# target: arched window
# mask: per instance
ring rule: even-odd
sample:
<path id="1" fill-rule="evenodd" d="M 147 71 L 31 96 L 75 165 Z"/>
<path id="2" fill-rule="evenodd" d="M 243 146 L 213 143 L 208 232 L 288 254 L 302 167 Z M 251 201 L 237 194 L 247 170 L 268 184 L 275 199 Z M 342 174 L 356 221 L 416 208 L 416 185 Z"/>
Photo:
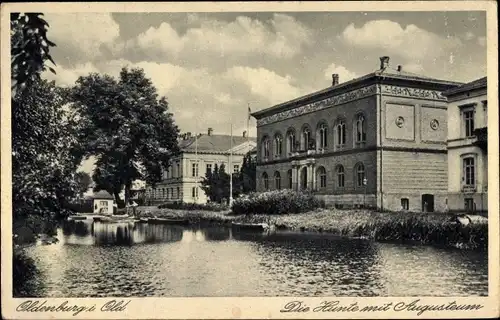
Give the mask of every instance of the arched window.
<path id="1" fill-rule="evenodd" d="M 267 136 L 262 139 L 262 156 L 264 160 L 265 161 L 269 160 L 270 156 L 270 145 L 269 136 L 268 138 Z"/>
<path id="2" fill-rule="evenodd" d="M 287 133 L 287 144 L 286 142 L 287 148 L 287 152 L 290 153 L 295 152 L 296 150 L 296 139 L 295 132 L 293 129 L 289 129 Z"/>
<path id="3" fill-rule="evenodd" d="M 263 180 L 264 190 L 269 190 L 269 178 L 267 173 L 265 171 L 262 175 Z"/>
<path id="4" fill-rule="evenodd" d="M 318 168 L 316 172 L 317 174 L 317 181 L 320 189 L 326 188 L 326 172 L 325 168 L 321 166 L 321 167 Z"/>
<path id="5" fill-rule="evenodd" d="M 341 119 L 338 119 L 336 123 L 336 131 L 335 129 L 336 138 L 335 142 L 336 144 L 336 148 L 342 148 L 345 146 L 346 142 L 346 125 L 345 120 Z"/>
<path id="6" fill-rule="evenodd" d="M 302 133 L 302 137 L 301 146 L 303 151 L 308 150 L 309 150 L 311 143 L 311 132 L 309 128 L 307 126 L 303 128 Z"/>
<path id="7" fill-rule="evenodd" d="M 279 172 L 277 170 L 274 174 L 275 185 L 275 189 L 278 190 L 282 189 L 281 188 L 281 177 Z"/>
<path id="8" fill-rule="evenodd" d="M 343 166 L 342 165 L 338 165 L 336 169 L 337 179 L 337 187 L 339 188 L 343 188 L 345 185 L 345 171 Z"/>
<path id="9" fill-rule="evenodd" d="M 292 171 L 290 168 L 287 172 L 288 184 L 289 189 L 293 189 Z"/>
<path id="10" fill-rule="evenodd" d="M 361 187 L 364 186 L 365 174 L 365 168 L 363 164 L 362 163 L 358 163 L 355 168 L 355 177 L 356 185 L 357 187 Z"/>
<path id="11" fill-rule="evenodd" d="M 355 125 L 355 140 L 356 146 L 363 146 L 366 141 L 366 123 L 365 118 L 363 114 L 359 114 L 356 116 Z"/>
<path id="12" fill-rule="evenodd" d="M 274 151 L 275 157 L 281 157 L 282 153 L 282 149 L 283 139 L 281 135 L 280 134 L 276 134 L 274 140 Z"/>
<path id="13" fill-rule="evenodd" d="M 321 123 L 318 128 L 318 132 L 317 136 L 318 146 L 319 149 L 325 149 L 327 146 L 327 140 L 328 132 L 326 123 Z"/>

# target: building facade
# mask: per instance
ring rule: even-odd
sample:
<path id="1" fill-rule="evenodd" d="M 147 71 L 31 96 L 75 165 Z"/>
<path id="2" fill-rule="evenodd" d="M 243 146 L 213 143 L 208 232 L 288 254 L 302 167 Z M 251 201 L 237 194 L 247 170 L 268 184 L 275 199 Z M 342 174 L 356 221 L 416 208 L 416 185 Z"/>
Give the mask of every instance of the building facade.
<path id="1" fill-rule="evenodd" d="M 448 99 L 448 193 L 448 205 L 450 210 L 471 212 L 480 211 L 487 211 L 488 163 L 487 146 L 487 77 L 479 79 L 443 93 Z"/>
<path id="2" fill-rule="evenodd" d="M 447 100 L 441 92 L 457 87 L 460 83 L 428 78 L 405 72 L 400 65 L 395 70 L 389 66 L 389 57 L 381 57 L 379 70 L 356 79 L 340 84 L 338 75 L 333 74 L 331 87 L 251 114 L 257 119 L 257 187 L 259 191 L 284 188 L 312 190 L 328 204 L 340 207 L 375 207 L 383 210 L 440 211 L 445 209 L 447 193 Z"/>
<path id="3" fill-rule="evenodd" d="M 209 128 L 207 134 L 202 134 L 192 137 L 190 133 L 185 134 L 180 138 L 179 145 L 181 151 L 180 155 L 171 161 L 171 166 L 163 172 L 163 180 L 154 187 L 150 186 L 146 186 L 146 202 L 150 204 L 155 204 L 171 202 L 198 203 L 205 203 L 209 200 L 204 192 L 201 188 L 201 183 L 207 172 L 213 170 L 217 164 L 218 168 L 224 163 L 226 173 L 237 173 L 240 169 L 242 165 L 244 156 L 256 146 L 255 138 L 250 138 L 246 136 L 246 132 L 241 136 L 233 136 L 231 141 L 231 135 L 219 135 L 213 134 L 213 130 Z"/>

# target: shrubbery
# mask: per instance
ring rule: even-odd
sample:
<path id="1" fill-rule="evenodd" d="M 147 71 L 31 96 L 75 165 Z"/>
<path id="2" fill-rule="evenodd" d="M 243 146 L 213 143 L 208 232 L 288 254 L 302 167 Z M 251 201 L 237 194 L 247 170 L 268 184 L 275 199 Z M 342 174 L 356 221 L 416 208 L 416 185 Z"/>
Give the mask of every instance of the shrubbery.
<path id="1" fill-rule="evenodd" d="M 232 210 L 233 214 L 257 214 L 280 215 L 285 214 L 306 212 L 312 210 L 325 206 L 323 201 L 316 198 L 313 194 L 293 191 L 291 190 L 277 190 L 260 193 L 251 193 L 236 199 L 233 203 Z"/>
<path id="2" fill-rule="evenodd" d="M 197 210 L 218 211 L 224 211 L 229 209 L 227 205 L 213 202 L 204 204 L 191 203 L 179 202 L 174 202 L 172 203 L 167 203 L 159 205 L 158 208 L 163 209 L 167 208 L 167 209 L 190 210 Z"/>

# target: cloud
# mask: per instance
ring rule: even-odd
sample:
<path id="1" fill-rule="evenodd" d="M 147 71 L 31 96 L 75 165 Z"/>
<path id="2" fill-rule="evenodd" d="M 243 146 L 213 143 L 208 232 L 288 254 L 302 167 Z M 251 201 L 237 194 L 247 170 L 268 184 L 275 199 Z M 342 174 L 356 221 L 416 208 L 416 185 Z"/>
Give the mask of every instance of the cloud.
<path id="1" fill-rule="evenodd" d="M 238 16 L 234 21 L 228 22 L 204 17 L 194 14 L 190 14 L 187 19 L 189 27 L 182 35 L 170 24 L 166 22 L 157 27 L 152 27 L 140 34 L 135 38 L 122 43 L 113 44 L 109 46 L 114 55 L 130 52 L 152 59 L 165 59 L 165 57 L 184 59 L 192 61 L 198 59 L 204 55 L 221 58 L 238 56 L 263 55 L 286 59 L 292 58 L 302 51 L 303 47 L 312 43 L 312 31 L 292 17 L 281 14 L 274 14 L 273 18 L 266 23 L 243 16 Z"/>
<path id="2" fill-rule="evenodd" d="M 426 57 L 426 59 L 434 59 L 449 53 L 450 51 L 458 48 L 462 43 L 460 39 L 453 37 L 442 37 L 411 24 L 403 27 L 398 23 L 388 20 L 374 20 L 368 22 L 360 28 L 356 28 L 353 23 L 346 27 L 341 36 L 342 39 L 349 44 L 364 49 L 378 49 L 383 53 L 389 55 L 397 55 L 410 60 L 416 59 L 422 57 Z"/>
<path id="3" fill-rule="evenodd" d="M 105 44 L 109 45 L 116 41 L 120 33 L 119 26 L 113 19 L 110 13 L 76 13 L 46 14 L 45 17 L 50 26 L 47 37 L 56 44 L 58 49 L 63 50 L 63 54 L 67 59 L 71 58 L 74 61 L 91 60 L 101 56 L 101 46 Z"/>
<path id="4" fill-rule="evenodd" d="M 81 76 L 85 76 L 93 72 L 100 72 L 92 63 L 88 62 L 83 64 L 78 64 L 72 68 L 68 69 L 61 66 L 54 67 L 56 74 L 46 71 L 43 75 L 44 78 L 51 81 L 56 81 L 57 84 L 64 87 L 73 86 L 78 78 Z"/>
<path id="5" fill-rule="evenodd" d="M 249 87 L 252 93 L 263 98 L 272 104 L 278 104 L 297 97 L 303 93 L 303 91 L 291 84 L 293 80 L 290 75 L 281 76 L 274 72 L 263 68 L 252 68 L 248 67 L 239 66 L 228 69 L 225 74 L 226 78 L 242 83 Z"/>
<path id="6" fill-rule="evenodd" d="M 338 74 L 339 76 L 339 82 L 341 83 L 346 82 L 360 76 L 353 72 L 352 72 L 343 66 L 337 65 L 335 63 L 331 63 L 324 71 L 325 79 L 332 80 L 332 74 Z"/>

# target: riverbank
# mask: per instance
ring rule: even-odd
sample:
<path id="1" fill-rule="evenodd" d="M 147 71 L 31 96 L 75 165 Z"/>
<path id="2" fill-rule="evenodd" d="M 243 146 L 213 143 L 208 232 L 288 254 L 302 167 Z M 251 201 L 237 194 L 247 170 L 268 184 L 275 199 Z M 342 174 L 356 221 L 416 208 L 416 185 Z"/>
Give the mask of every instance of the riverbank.
<path id="1" fill-rule="evenodd" d="M 232 222 L 247 223 L 266 223 L 282 230 L 324 232 L 350 237 L 366 238 L 378 241 L 411 242 L 416 242 L 424 244 L 436 244 L 468 249 L 487 249 L 488 227 L 487 222 L 463 224 L 454 219 L 455 215 L 442 213 L 382 212 L 367 210 L 354 210 L 320 209 L 304 213 L 272 216 L 263 214 L 245 215 L 234 215 L 229 211 L 216 212 L 210 211 L 193 211 L 166 209 L 159 209 L 155 207 L 143 207 L 138 210 L 138 217 L 144 217 L 151 216 L 187 219 L 191 225 L 202 224 L 213 224 L 230 226 Z"/>

